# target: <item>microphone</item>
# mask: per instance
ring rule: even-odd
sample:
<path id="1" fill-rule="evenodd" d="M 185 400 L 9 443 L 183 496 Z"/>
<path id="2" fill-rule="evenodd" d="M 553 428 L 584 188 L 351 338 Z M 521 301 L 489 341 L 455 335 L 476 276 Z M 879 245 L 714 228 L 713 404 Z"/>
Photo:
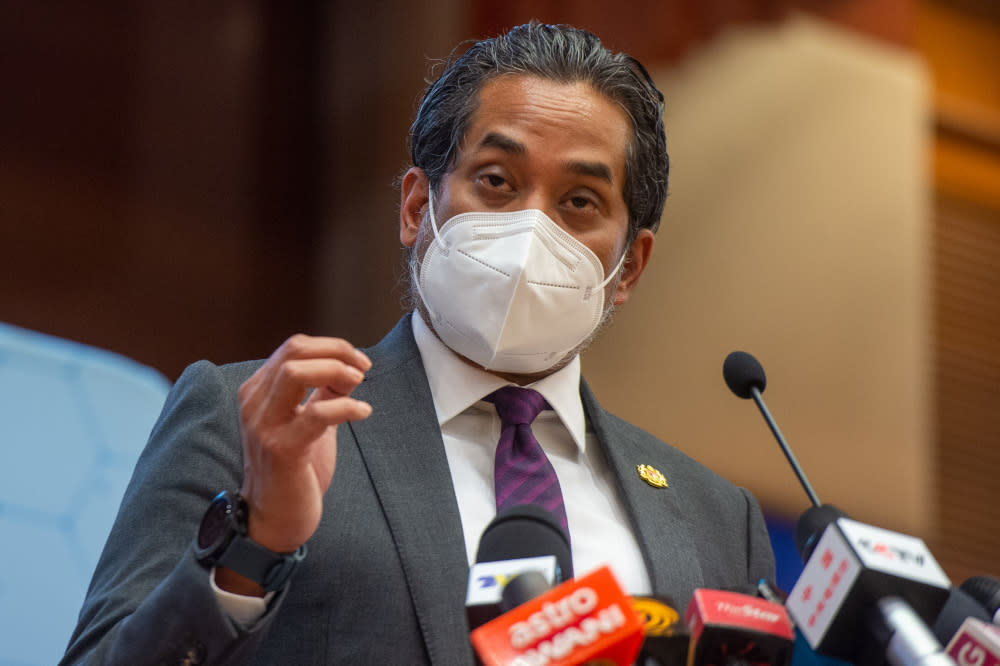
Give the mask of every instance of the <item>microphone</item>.
<path id="1" fill-rule="evenodd" d="M 758 596 L 766 600 L 776 604 L 783 605 L 786 601 L 788 596 L 785 592 L 769 581 L 765 579 L 759 579 L 757 586 Z"/>
<path id="2" fill-rule="evenodd" d="M 924 622 L 933 621 L 943 606 L 952 585 L 922 540 L 853 521 L 836 507 L 821 504 L 760 396 L 767 379 L 759 362 L 747 352 L 733 352 L 727 357 L 722 371 L 729 389 L 740 398 L 753 397 L 813 505 L 799 519 L 795 543 L 806 565 L 788 598 L 786 608 L 809 645 L 815 652 L 855 662 L 882 661 L 883 653 L 896 666 L 909 666 L 914 664 L 951 663 Z"/>
<path id="3" fill-rule="evenodd" d="M 944 657 L 942 647 L 925 623 L 934 621 L 946 603 L 952 585 L 922 540 L 854 521 L 836 507 L 821 505 L 807 510 L 800 519 L 796 531 L 796 545 L 806 565 L 789 596 L 786 607 L 808 643 L 816 652 L 850 661 L 880 660 L 883 647 L 890 661 L 897 666 L 940 662 Z"/>
<path id="4" fill-rule="evenodd" d="M 966 583 L 959 587 L 952 587 L 947 601 L 931 627 L 934 634 L 942 644 L 947 644 L 958 632 L 964 621 L 970 617 L 986 622 L 994 620 L 992 613 L 988 613 L 983 604 L 963 589 Z"/>
<path id="5" fill-rule="evenodd" d="M 498 513 L 485 529 L 481 537 L 476 557 L 476 562 L 496 561 L 547 555 L 555 555 L 558 566 L 559 583 L 573 578 L 572 558 L 568 537 L 553 515 L 538 505 L 525 504 L 511 507 Z"/>
<path id="6" fill-rule="evenodd" d="M 523 595 L 540 593 L 572 577 L 573 570 L 571 554 L 568 538 L 553 516 L 541 507 L 534 505 L 518 505 L 500 512 L 486 527 L 480 540 L 475 563 L 470 570 L 466 601 L 467 618 L 471 629 L 478 627 L 529 598 Z M 536 574 L 518 584 L 509 594 L 513 598 L 507 603 L 514 604 L 505 608 L 503 596 L 505 588 L 513 581 L 529 572 Z"/>
<path id="7" fill-rule="evenodd" d="M 1000 580 L 989 576 L 975 576 L 962 583 L 960 588 L 978 602 L 992 617 L 993 624 L 1000 624 Z"/>
<path id="8" fill-rule="evenodd" d="M 953 666 L 954 662 L 943 650 L 940 644 L 925 623 L 903 599 L 893 596 L 887 596 L 877 600 L 877 614 L 872 614 L 878 646 L 885 645 L 884 652 L 890 663 L 899 666 Z M 878 654 L 877 663 L 882 663 L 881 650 Z"/>
<path id="9" fill-rule="evenodd" d="M 477 562 L 470 569 L 466 600 L 466 613 L 471 630 L 495 618 L 531 597 L 526 595 L 518 601 L 512 600 L 514 594 L 524 595 L 531 594 L 524 589 L 529 586 L 535 588 L 531 591 L 539 593 L 546 591 L 558 582 L 556 556 L 549 555 L 537 557 L 518 558 L 493 562 Z"/>
<path id="10" fill-rule="evenodd" d="M 932 633 L 941 644 L 948 644 L 959 631 L 965 619 L 974 618 L 988 623 L 991 618 L 982 605 L 958 587 L 951 587 L 948 598 L 931 627 Z M 800 630 L 797 629 L 796 644 L 793 656 L 792 666 L 847 666 L 847 662 L 820 655 L 810 648 Z M 780 591 L 768 593 L 761 589 L 761 596 L 772 601 L 783 603 Z M 763 580 L 758 588 L 765 585 Z"/>
<path id="11" fill-rule="evenodd" d="M 852 666 L 847 662 L 819 654 L 810 648 L 800 630 L 796 627 L 795 632 L 791 666 Z M 757 588 L 759 597 L 783 607 L 789 595 L 765 579 L 760 579 Z"/>
<path id="12" fill-rule="evenodd" d="M 743 399 L 753 398 L 757 406 L 813 505 L 820 506 L 820 502 L 788 444 L 766 406 L 761 395 L 766 386 L 766 376 L 760 363 L 751 354 L 741 351 L 733 351 L 726 357 L 723 367 L 723 373 L 726 384 L 734 394 Z"/>
<path id="13" fill-rule="evenodd" d="M 899 666 L 940 661 L 943 656 L 942 647 L 924 623 L 934 621 L 949 597 L 950 582 L 922 540 L 854 521 L 833 506 L 824 505 L 808 509 L 799 521 L 796 536 L 797 546 L 806 565 L 788 598 L 786 607 L 808 643 L 816 652 L 855 662 L 881 661 L 883 647 L 891 662 Z"/>
<path id="14" fill-rule="evenodd" d="M 545 576 L 542 572 L 529 570 L 515 576 L 504 585 L 501 595 L 501 602 L 500 607 L 501 613 L 505 613 L 547 592 L 553 587 L 551 578 Z"/>
<path id="15" fill-rule="evenodd" d="M 707 589 L 696 589 L 684 617 L 691 634 L 688 661 L 689 666 L 753 664 L 768 664 L 786 666 L 791 662 L 794 642 L 794 630 L 784 607 L 764 599 L 738 593 Z"/>
<path id="16" fill-rule="evenodd" d="M 643 627 L 630 599 L 625 595 L 610 568 L 604 566 L 585 576 L 562 584 L 477 628 L 470 634 L 473 647 L 485 666 L 571 666 L 601 660 L 609 665 L 624 666 L 632 664 L 638 654 L 643 638 Z"/>
<path id="17" fill-rule="evenodd" d="M 685 624 L 680 621 L 680 616 L 672 599 L 664 597 L 632 597 L 633 607 L 640 617 L 643 624 L 643 633 L 644 639 L 636 663 L 645 666 L 679 666 L 687 663 L 690 635 Z"/>
<path id="18" fill-rule="evenodd" d="M 947 654 L 951 656 L 957 666 L 1000 666 L 1000 630 L 995 625 L 973 618 L 967 618 L 947 647 Z"/>

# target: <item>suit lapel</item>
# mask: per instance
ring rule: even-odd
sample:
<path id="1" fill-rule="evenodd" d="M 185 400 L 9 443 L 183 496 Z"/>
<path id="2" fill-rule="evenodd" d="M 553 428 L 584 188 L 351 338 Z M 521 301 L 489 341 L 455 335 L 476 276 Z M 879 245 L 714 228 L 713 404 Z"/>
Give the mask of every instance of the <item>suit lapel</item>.
<path id="1" fill-rule="evenodd" d="M 368 419 L 350 425 L 394 538 L 431 663 L 473 663 L 464 608 L 465 585 L 469 572 L 460 516 L 436 414 L 418 350 L 412 336 L 410 318 L 403 318 L 385 339 L 367 353 L 374 363 L 365 380 L 353 393 L 356 398 L 372 402 L 375 411 Z"/>
<path id="2" fill-rule="evenodd" d="M 618 482 L 619 497 L 631 520 L 633 531 L 643 553 L 654 594 L 672 596 L 675 603 L 685 606 L 694 590 L 702 584 L 702 575 L 683 503 L 674 493 L 672 487 L 656 488 L 642 481 L 636 467 L 641 464 L 651 465 L 662 472 L 669 482 L 671 475 L 670 457 L 672 451 L 668 446 L 652 447 L 640 438 L 640 431 L 609 414 L 601 408 L 586 383 L 581 380 L 581 395 L 585 411 Z"/>

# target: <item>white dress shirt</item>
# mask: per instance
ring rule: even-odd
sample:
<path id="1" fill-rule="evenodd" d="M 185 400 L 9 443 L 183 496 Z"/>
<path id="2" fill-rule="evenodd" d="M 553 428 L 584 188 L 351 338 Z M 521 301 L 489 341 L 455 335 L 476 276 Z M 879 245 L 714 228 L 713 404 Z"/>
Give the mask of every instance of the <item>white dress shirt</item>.
<path id="1" fill-rule="evenodd" d="M 642 555 L 617 494 L 616 482 L 595 435 L 588 431 L 579 389 L 581 360 L 577 356 L 566 367 L 527 386 L 541 393 L 553 409 L 541 412 L 530 428 L 555 469 L 565 503 L 575 575 L 579 577 L 605 564 L 609 565 L 629 595 L 650 595 L 651 585 Z M 474 563 L 481 533 L 496 514 L 494 487 L 494 458 L 502 425 L 493 405 L 482 399 L 510 382 L 466 363 L 436 337 L 417 312 L 412 315 L 413 332 L 430 386 L 458 504 L 469 563 Z M 211 583 L 221 604 L 237 624 L 247 627 L 261 617 L 273 592 L 263 599 L 228 593 L 215 585 L 213 568 Z"/>

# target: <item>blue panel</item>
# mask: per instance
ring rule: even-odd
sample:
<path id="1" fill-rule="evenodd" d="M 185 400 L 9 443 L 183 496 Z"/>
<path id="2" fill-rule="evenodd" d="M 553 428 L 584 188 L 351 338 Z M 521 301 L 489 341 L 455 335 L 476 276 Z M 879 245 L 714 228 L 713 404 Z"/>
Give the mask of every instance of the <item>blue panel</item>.
<path id="1" fill-rule="evenodd" d="M 162 375 L 119 355 L 0 323 L 0 528 L 5 546 L 0 575 L 0 666 L 54 664 L 60 659 L 71 634 L 91 576 L 139 454 L 160 411 L 170 384 Z"/>
<path id="2" fill-rule="evenodd" d="M 803 564 L 795 546 L 794 536 L 795 526 L 795 521 L 782 516 L 765 513 L 765 519 L 770 537 L 776 561 L 776 585 L 787 593 L 792 589 L 803 569 Z"/>

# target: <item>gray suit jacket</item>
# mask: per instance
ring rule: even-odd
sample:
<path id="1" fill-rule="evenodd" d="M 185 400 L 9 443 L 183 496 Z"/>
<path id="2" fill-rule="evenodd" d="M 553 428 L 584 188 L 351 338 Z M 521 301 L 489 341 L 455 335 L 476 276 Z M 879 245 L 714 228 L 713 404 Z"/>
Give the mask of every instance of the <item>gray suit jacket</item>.
<path id="1" fill-rule="evenodd" d="M 193 558 L 191 544 L 202 515 L 215 493 L 242 485 L 242 461 L 236 391 L 261 363 L 251 362 L 218 367 L 203 361 L 188 367 L 171 393 L 141 457 L 96 570 L 63 663 L 136 664 L 212 663 L 305 664 L 473 664 L 464 607 L 468 568 L 458 507 L 425 373 L 407 316 L 369 354 L 374 366 L 354 394 L 375 406 L 371 418 L 339 428 L 337 470 L 326 496 L 322 522 L 309 543 L 309 554 L 287 588 L 273 600 L 267 614 L 248 631 L 238 630 L 218 606 L 204 568 Z M 584 383 L 580 386 L 586 414 L 618 479 L 620 496 L 641 546 L 655 592 L 685 604 L 697 586 L 751 591 L 761 577 L 773 578 L 774 561 L 760 511 L 753 497 L 661 441 L 604 411 Z M 639 478 L 635 466 L 644 463 L 663 471 L 670 488 L 654 489 Z"/>

